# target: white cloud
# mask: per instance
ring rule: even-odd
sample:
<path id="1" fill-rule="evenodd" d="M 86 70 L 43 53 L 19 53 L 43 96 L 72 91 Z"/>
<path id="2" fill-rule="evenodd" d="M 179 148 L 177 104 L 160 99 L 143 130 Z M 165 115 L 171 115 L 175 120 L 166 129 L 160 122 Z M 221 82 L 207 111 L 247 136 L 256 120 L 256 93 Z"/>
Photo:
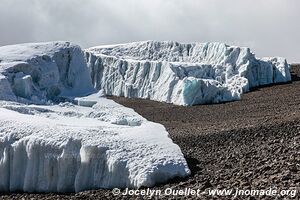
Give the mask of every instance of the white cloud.
<path id="1" fill-rule="evenodd" d="M 185 42 L 198 41 L 202 42 L 211 41 L 218 41 L 236 45 L 249 46 L 260 56 L 281 56 L 286 57 L 292 62 L 299 61 L 298 57 L 300 38 L 300 28 L 298 21 L 300 14 L 297 10 L 300 6 L 300 1 L 296 0 L 191 0 L 73 0 L 1 0 L 0 7 L 0 45 L 28 42 L 55 40 L 69 40 L 80 44 L 84 47 L 102 44 L 116 43 L 151 39 L 158 40 L 175 40 Z"/>

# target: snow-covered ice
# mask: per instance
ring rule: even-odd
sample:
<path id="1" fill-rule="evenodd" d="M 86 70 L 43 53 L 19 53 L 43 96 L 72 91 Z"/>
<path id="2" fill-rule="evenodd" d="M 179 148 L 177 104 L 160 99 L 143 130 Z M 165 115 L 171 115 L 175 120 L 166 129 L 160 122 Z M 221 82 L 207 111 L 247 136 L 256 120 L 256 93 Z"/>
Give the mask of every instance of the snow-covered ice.
<path id="1" fill-rule="evenodd" d="M 0 99 L 9 100 L 7 99 L 30 102 L 35 102 L 40 101 L 41 104 L 49 99 L 54 100 L 58 95 L 65 96 L 81 96 L 89 94 L 94 91 L 84 54 L 84 53 L 79 46 L 66 42 L 49 42 L 47 43 L 37 43 L 12 45 L 0 47 L 0 92 Z"/>
<path id="2" fill-rule="evenodd" d="M 231 46 L 221 43 L 199 43 L 183 44 L 175 42 L 166 42 L 146 41 L 124 44 L 100 46 L 87 49 L 86 51 L 88 64 L 91 73 L 93 84 L 96 89 L 101 89 L 108 95 L 142 98 L 146 98 L 181 105 L 188 105 L 214 103 L 236 100 L 240 99 L 241 94 L 250 90 L 250 88 L 262 85 L 291 81 L 288 63 L 282 58 L 269 58 L 257 59 L 250 49 L 246 48 Z"/>
<path id="3" fill-rule="evenodd" d="M 181 105 L 190 105 L 208 103 L 215 103 L 240 99 L 241 94 L 253 87 L 267 84 L 290 81 L 289 66 L 284 58 L 267 58 L 259 59 L 247 48 L 234 47 L 219 43 L 204 43 L 182 44 L 174 42 L 163 42 L 147 41 L 127 44 L 103 46 L 82 50 L 79 46 L 66 42 L 55 42 L 13 45 L 0 47 L 0 191 L 55 192 L 79 191 L 100 188 L 152 186 L 157 183 L 166 181 L 177 176 L 184 177 L 191 174 L 186 161 L 179 147 L 173 143 L 162 125 L 151 122 L 129 109 L 103 97 L 105 95 L 145 98 Z"/>
<path id="4" fill-rule="evenodd" d="M 57 101 L 57 97 L 66 96 L 82 96 L 97 91 L 102 90 L 104 94 L 129 97 L 144 98 L 182 105 L 189 105 L 224 102 L 240 99 L 242 93 L 249 91 L 252 87 L 275 83 L 291 81 L 289 66 L 284 58 L 267 58 L 257 59 L 249 48 L 231 46 L 221 43 L 199 43 L 183 44 L 175 42 L 166 42 L 146 41 L 125 44 L 101 46 L 90 48 L 84 51 L 78 46 L 65 42 L 34 44 L 13 45 L 0 48 L 1 69 L 0 74 L 0 95 L 5 95 L 5 99 L 29 101 L 34 102 L 38 100 L 42 103 L 49 99 Z M 12 87 L 7 88 L 11 83 Z"/>
<path id="5" fill-rule="evenodd" d="M 164 182 L 177 176 L 184 177 L 190 174 L 187 163 L 179 147 L 168 137 L 168 133 L 162 125 L 148 121 L 130 109 L 102 97 L 103 91 L 95 93 L 83 51 L 78 46 L 65 42 L 51 42 L 47 43 L 15 45 L 0 47 L 0 191 L 53 192 L 63 192 L 80 191 L 88 189 L 123 187 L 137 188 L 143 186 L 152 186 L 157 183 Z"/>
<path id="6" fill-rule="evenodd" d="M 165 129 L 162 125 L 148 121 L 134 112 L 132 109 L 126 108 L 110 100 L 103 98 L 98 98 L 97 103 L 90 107 L 83 107 L 68 103 L 50 106 L 42 105 L 27 105 L 5 101 L 0 104 L 0 191 L 52 192 L 80 191 L 88 189 L 123 187 L 137 188 L 141 186 L 152 186 L 156 183 L 163 182 L 173 177 L 184 177 L 190 173 L 186 162 L 178 146 L 173 143 Z"/>

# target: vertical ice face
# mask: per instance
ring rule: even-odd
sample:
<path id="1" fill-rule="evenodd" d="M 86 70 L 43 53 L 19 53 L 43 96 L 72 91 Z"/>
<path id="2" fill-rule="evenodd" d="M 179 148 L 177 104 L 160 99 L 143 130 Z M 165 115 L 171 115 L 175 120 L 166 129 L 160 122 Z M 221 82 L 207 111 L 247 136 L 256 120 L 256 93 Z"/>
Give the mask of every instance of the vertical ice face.
<path id="1" fill-rule="evenodd" d="M 147 121 L 132 110 L 124 107 L 110 100 L 93 95 L 76 100 L 82 102 L 97 102 L 89 107 L 84 107 L 67 103 L 49 106 L 45 105 L 27 105 L 0 100 L 0 191 L 53 192 L 78 192 L 84 190 L 102 188 L 138 188 L 143 186 L 150 187 L 176 177 L 184 177 L 190 174 L 187 163 L 179 147 L 168 137 L 168 133 L 162 125 Z"/>
<path id="2" fill-rule="evenodd" d="M 79 46 L 71 44 L 68 42 L 51 42 L 47 43 L 27 44 L 13 45 L 0 47 L 0 73 L 4 76 L 2 82 L 9 82 L 12 90 L 18 99 L 29 102 L 43 102 L 49 99 L 55 99 L 58 95 L 65 96 L 75 96 L 86 95 L 94 91 L 84 55 L 84 53 Z M 4 100 L 12 95 L 6 94 L 9 96 L 0 96 Z"/>
<path id="3" fill-rule="evenodd" d="M 31 75 L 26 75 L 22 72 L 20 72 L 16 74 L 14 79 L 13 82 L 13 89 L 16 95 L 20 97 L 26 98 L 30 98 L 32 96 L 33 88 L 33 84 Z"/>
<path id="4" fill-rule="evenodd" d="M 125 44 L 95 47 L 86 50 L 86 57 L 95 89 L 102 89 L 106 94 L 111 95 L 140 98 L 144 98 L 182 105 L 190 105 L 210 103 L 215 103 L 240 99 L 240 95 L 253 87 L 280 82 L 286 82 L 291 80 L 288 64 L 284 58 L 257 59 L 249 48 L 245 48 L 230 46 L 220 43 L 201 43 L 183 44 L 175 42 L 165 42 L 148 41 Z"/>
<path id="5" fill-rule="evenodd" d="M 18 98 L 24 101 L 39 102 L 43 103 L 49 99 L 56 100 L 58 96 L 75 96 L 89 94 L 95 90 L 102 90 L 104 94 L 129 97 L 144 98 L 182 105 L 190 105 L 210 103 L 217 103 L 227 101 L 238 100 L 243 92 L 247 92 L 250 88 L 262 85 L 291 81 L 288 63 L 282 58 L 269 58 L 257 59 L 249 48 L 245 48 L 230 46 L 220 43 L 201 43 L 183 44 L 175 42 L 163 42 L 147 41 L 125 44 L 95 47 L 88 49 L 85 54 L 78 46 L 65 42 L 57 42 L 38 44 L 26 44 L 0 47 L 1 72 L 3 84 L 0 89 L 7 86 L 7 82 L 11 84 L 11 89 L 3 89 L 2 99 L 11 98 Z M 14 77 L 21 72 L 24 78 Z M 13 91 L 17 96 L 11 93 L 7 91 Z"/>

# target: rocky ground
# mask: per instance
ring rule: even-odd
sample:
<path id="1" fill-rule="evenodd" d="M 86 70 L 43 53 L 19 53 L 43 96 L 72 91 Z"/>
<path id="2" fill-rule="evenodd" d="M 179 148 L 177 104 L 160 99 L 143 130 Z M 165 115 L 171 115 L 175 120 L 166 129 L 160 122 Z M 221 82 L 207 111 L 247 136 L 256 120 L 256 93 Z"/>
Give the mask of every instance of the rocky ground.
<path id="1" fill-rule="evenodd" d="M 176 106 L 147 100 L 119 98 L 111 98 L 128 107 L 134 108 L 140 114 L 149 120 L 163 124 L 168 130 L 173 141 L 179 145 L 187 159 L 192 175 L 185 179 L 176 179 L 167 184 L 157 186 L 153 189 L 164 191 L 166 188 L 179 189 L 189 188 L 198 189 L 202 192 L 198 199 L 232 199 L 234 196 L 214 196 L 207 194 L 213 189 L 239 189 L 270 189 L 280 191 L 284 190 L 297 191 L 288 195 L 278 196 L 260 196 L 261 199 L 289 199 L 295 195 L 294 199 L 298 199 L 300 195 L 300 83 L 299 79 L 300 71 L 297 66 L 293 66 L 293 82 L 291 83 L 255 89 L 251 92 L 244 95 L 241 101 L 212 105 L 204 105 L 189 107 Z M 77 194 L 26 194 L 22 193 L 2 194 L 0 199 L 130 199 L 142 199 L 148 197 L 138 196 L 114 196 L 110 190 L 85 191 Z M 155 198 L 178 198 L 195 199 L 195 196 L 173 196 L 163 195 Z M 240 195 L 235 199 L 259 199 L 258 196 L 246 196 Z"/>

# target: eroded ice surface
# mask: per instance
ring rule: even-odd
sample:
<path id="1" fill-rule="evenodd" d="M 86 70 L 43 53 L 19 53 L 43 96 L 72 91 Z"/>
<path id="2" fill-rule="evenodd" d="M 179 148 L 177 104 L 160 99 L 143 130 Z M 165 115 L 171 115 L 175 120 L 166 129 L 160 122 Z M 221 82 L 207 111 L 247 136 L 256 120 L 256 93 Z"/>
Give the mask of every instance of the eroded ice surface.
<path id="1" fill-rule="evenodd" d="M 249 48 L 230 46 L 220 43 L 201 43 L 183 44 L 175 42 L 166 42 L 146 41 L 126 44 L 100 46 L 87 49 L 87 56 L 88 66 L 91 72 L 92 79 L 95 89 L 102 89 L 106 94 L 110 95 L 130 97 L 144 98 L 182 105 L 189 105 L 211 103 L 215 103 L 240 99 L 241 94 L 250 90 L 250 88 L 262 85 L 291 81 L 288 63 L 282 58 L 269 58 L 257 59 Z"/>
<path id="2" fill-rule="evenodd" d="M 68 103 L 62 103 L 58 105 L 27 105 L 5 101 L 1 102 L 0 119 L 0 191 L 54 192 L 79 191 L 90 189 L 103 188 L 152 186 L 156 183 L 163 182 L 173 177 L 184 177 L 190 173 L 186 162 L 178 146 L 174 144 L 163 126 L 146 120 L 131 109 L 122 106 L 108 99 L 98 98 L 96 103 L 91 107 L 83 107 Z M 91 101 L 87 97 L 85 101 Z"/>
<path id="3" fill-rule="evenodd" d="M 102 97 L 106 94 L 119 96 L 145 98 L 181 105 L 190 105 L 206 103 L 214 103 L 239 99 L 241 94 L 256 86 L 289 81 L 290 75 L 286 60 L 281 58 L 273 58 L 257 59 L 248 48 L 234 47 L 219 43 L 206 43 L 182 44 L 174 42 L 158 42 L 148 41 L 128 44 L 96 47 L 83 51 L 79 46 L 64 42 L 54 42 L 35 44 L 25 44 L 0 47 L 0 191 L 55 192 L 77 191 L 100 188 L 151 186 L 177 176 L 185 177 L 191 172 L 178 146 L 173 143 L 162 125 L 147 121 L 132 110 Z"/>
<path id="4" fill-rule="evenodd" d="M 37 43 L 12 45 L 0 47 L 0 99 L 26 102 L 45 103 L 48 99 L 57 100 L 57 95 L 66 96 L 80 96 L 89 94 L 94 91 L 84 55 L 84 53 L 79 46 L 66 42 L 50 42 L 46 43 Z"/>
<path id="5" fill-rule="evenodd" d="M 190 171 L 179 147 L 172 142 L 163 126 L 148 121 L 130 109 L 102 97 L 104 92 L 93 94 L 94 90 L 91 78 L 83 51 L 78 46 L 65 42 L 51 42 L 49 43 L 16 45 L 0 47 L 0 191 L 53 192 L 60 192 L 81 191 L 87 189 L 123 187 L 137 188 L 143 186 L 152 186 L 157 183 L 162 182 L 177 176 L 183 177 L 189 175 Z"/>

